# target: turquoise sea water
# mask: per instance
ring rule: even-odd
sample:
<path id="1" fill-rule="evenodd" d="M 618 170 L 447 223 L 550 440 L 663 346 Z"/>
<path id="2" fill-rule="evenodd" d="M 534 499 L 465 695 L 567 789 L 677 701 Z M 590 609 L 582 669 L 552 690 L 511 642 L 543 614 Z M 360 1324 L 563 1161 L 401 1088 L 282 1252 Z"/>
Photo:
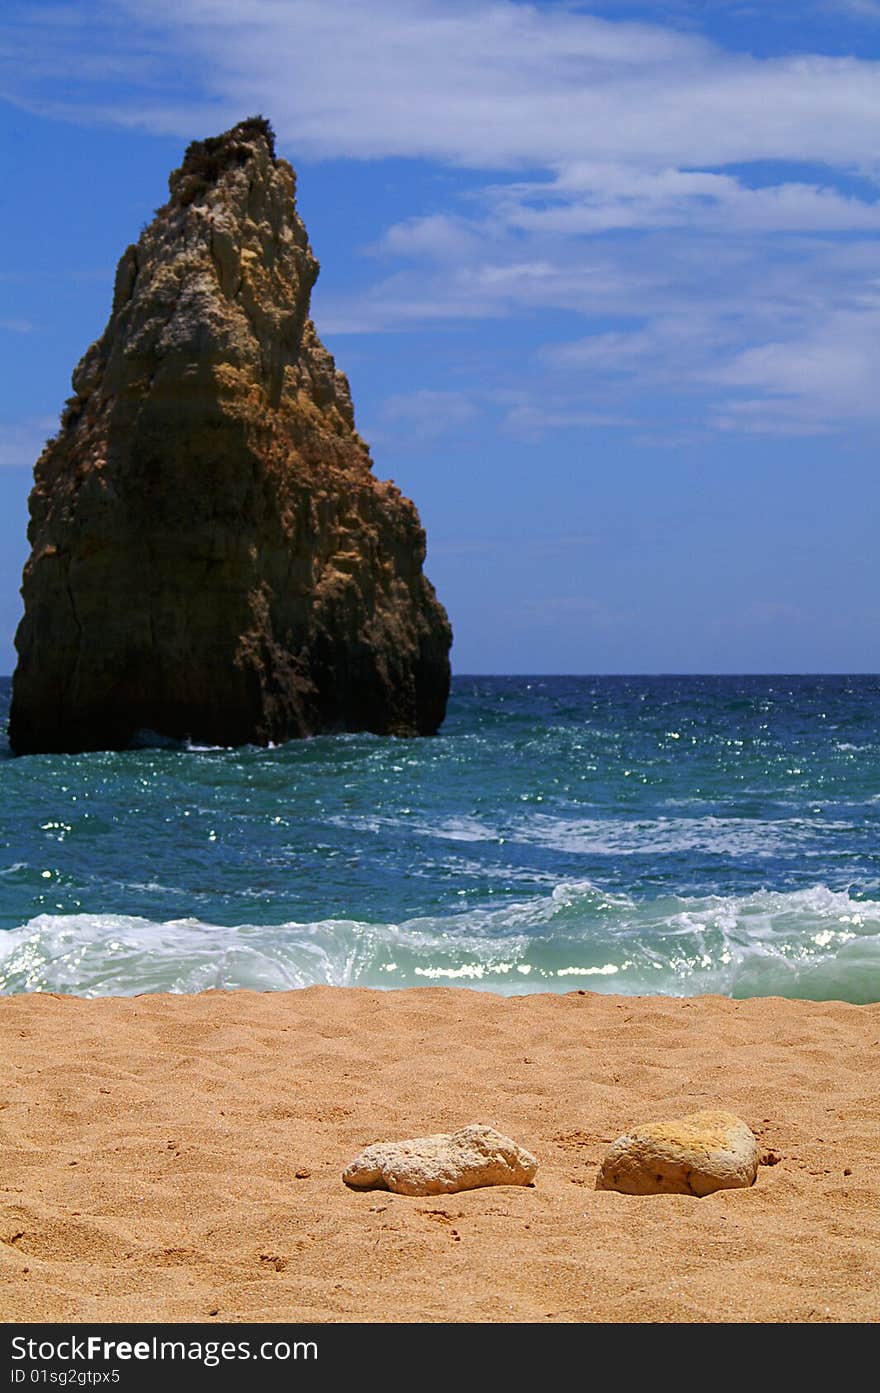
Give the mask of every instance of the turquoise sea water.
<path id="1" fill-rule="evenodd" d="M 880 677 L 455 678 L 447 722 L 434 739 L 402 740 L 360 735 L 322 737 L 270 749 L 144 748 L 121 753 L 13 758 L 0 739 L 0 991 L 48 990 L 89 995 L 219 987 L 285 988 L 316 983 L 380 986 L 467 985 L 507 993 L 585 989 L 629 993 L 779 995 L 864 1002 L 880 999 Z M 5 730 L 10 684 L 0 680 L 0 729 Z"/>

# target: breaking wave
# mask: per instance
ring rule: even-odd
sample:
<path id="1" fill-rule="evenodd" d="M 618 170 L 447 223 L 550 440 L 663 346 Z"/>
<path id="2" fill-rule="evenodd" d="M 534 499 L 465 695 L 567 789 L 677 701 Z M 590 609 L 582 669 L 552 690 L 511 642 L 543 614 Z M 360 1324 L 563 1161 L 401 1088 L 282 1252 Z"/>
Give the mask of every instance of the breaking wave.
<path id="1" fill-rule="evenodd" d="M 866 1002 L 880 999 L 880 900 L 859 900 L 821 885 L 788 893 L 765 891 L 740 897 L 667 895 L 647 902 L 600 890 L 589 882 L 571 881 L 558 884 L 551 894 L 495 908 L 381 924 L 334 918 L 310 923 L 222 926 L 187 918 L 160 922 L 123 914 L 42 914 L 0 936 L 0 992 L 47 991 L 88 996 L 231 989 L 280 990 L 319 984 L 371 987 L 465 985 L 507 994 L 585 989 L 631 995 L 719 993 L 737 997 L 776 995 Z"/>

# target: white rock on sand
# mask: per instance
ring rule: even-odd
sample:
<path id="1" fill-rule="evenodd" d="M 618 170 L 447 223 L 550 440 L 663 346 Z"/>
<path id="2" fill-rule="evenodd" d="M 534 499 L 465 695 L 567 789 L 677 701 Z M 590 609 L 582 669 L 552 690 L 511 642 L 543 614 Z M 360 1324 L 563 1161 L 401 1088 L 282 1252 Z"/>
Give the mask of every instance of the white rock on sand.
<path id="1" fill-rule="evenodd" d="M 721 1189 L 751 1186 L 755 1181 L 760 1158 L 758 1142 L 747 1124 L 734 1115 L 723 1111 L 704 1111 L 680 1118 L 643 1125 L 617 1139 L 605 1155 L 596 1182 L 596 1188 L 636 1195 L 671 1193 L 704 1196 Z"/>
<path id="2" fill-rule="evenodd" d="M 496 1185 L 528 1185 L 538 1170 L 535 1157 L 507 1137 L 488 1126 L 472 1124 L 453 1132 L 394 1142 L 377 1143 L 366 1148 L 346 1168 L 343 1174 L 345 1184 L 354 1188 L 387 1189 L 395 1193 L 413 1196 L 435 1195 Z"/>

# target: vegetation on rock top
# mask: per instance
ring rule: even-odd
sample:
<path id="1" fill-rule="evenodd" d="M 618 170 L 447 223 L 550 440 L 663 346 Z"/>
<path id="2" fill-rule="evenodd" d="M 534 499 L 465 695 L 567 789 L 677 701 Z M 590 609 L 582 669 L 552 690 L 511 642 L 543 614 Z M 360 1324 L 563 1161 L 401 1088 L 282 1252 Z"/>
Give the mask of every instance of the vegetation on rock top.
<path id="1" fill-rule="evenodd" d="M 241 121 L 227 131 L 213 137 L 192 141 L 186 148 L 182 165 L 169 175 L 170 206 L 186 207 L 210 188 L 226 170 L 244 165 L 252 156 L 254 142 L 260 140 L 265 142 L 271 158 L 275 158 L 275 134 L 269 120 L 259 114 Z"/>

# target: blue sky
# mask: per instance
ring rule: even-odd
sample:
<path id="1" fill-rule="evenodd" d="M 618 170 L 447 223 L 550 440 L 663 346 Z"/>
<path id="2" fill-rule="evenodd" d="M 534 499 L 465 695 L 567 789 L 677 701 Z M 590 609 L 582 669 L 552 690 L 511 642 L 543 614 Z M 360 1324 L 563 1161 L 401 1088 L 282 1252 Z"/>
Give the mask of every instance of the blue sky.
<path id="1" fill-rule="evenodd" d="M 417 503 L 429 537 L 428 571 L 453 619 L 457 672 L 877 671 L 880 610 L 875 552 L 880 375 L 880 0 L 567 4 L 477 0 L 183 0 L 146 6 L 135 0 L 20 5 L 8 0 L 0 29 L 0 136 L 4 205 L 0 237 L 0 672 L 12 671 L 31 468 L 43 440 L 55 430 L 74 364 L 107 322 L 115 261 L 165 196 L 166 178 L 188 142 L 262 111 L 299 175 L 299 206 L 323 270 L 312 303 L 319 332 L 351 379 L 359 428 L 372 447 L 377 475 L 393 478 Z"/>

